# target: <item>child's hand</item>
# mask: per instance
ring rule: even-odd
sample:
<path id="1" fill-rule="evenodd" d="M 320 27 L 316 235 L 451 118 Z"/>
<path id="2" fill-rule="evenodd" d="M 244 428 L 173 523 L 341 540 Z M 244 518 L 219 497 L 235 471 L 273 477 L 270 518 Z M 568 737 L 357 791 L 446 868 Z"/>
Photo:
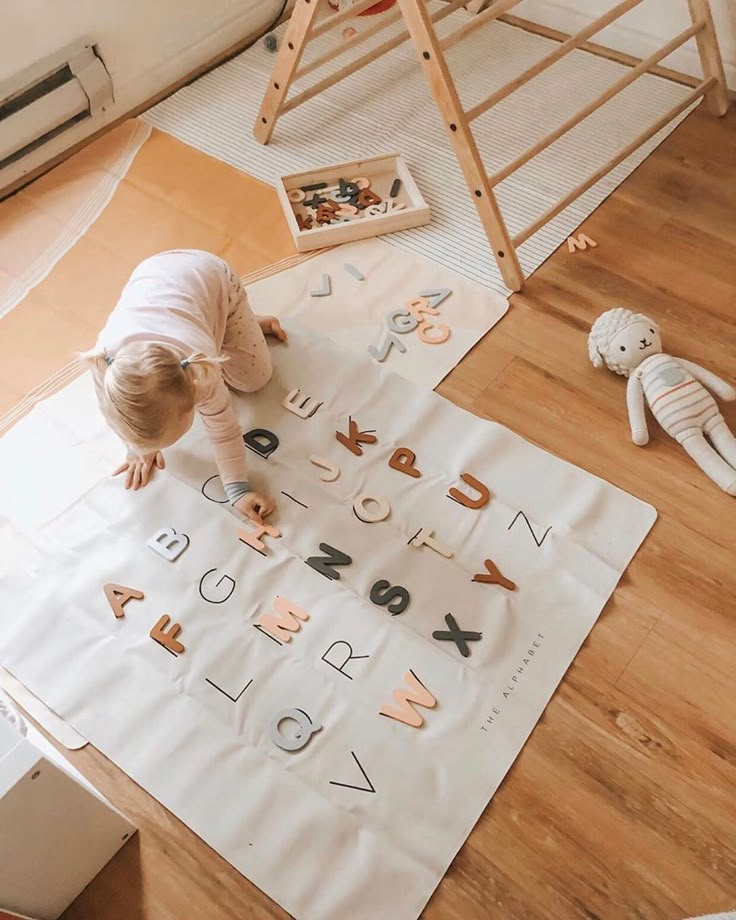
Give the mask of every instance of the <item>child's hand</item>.
<path id="1" fill-rule="evenodd" d="M 234 507 L 237 511 L 246 516 L 255 523 L 260 525 L 264 525 L 264 519 L 275 510 L 276 506 L 275 500 L 269 496 L 262 495 L 254 492 L 249 492 L 244 495 L 234 503 Z"/>
<path id="2" fill-rule="evenodd" d="M 258 322 L 262 332 L 266 336 L 270 335 L 282 342 L 287 341 L 287 336 L 278 319 L 273 316 L 259 316 Z"/>
<path id="3" fill-rule="evenodd" d="M 155 451 L 142 457 L 130 454 L 122 464 L 114 471 L 113 476 L 126 472 L 125 488 L 137 490 L 147 484 L 154 466 L 160 469 L 166 468 L 164 458 L 160 451 Z"/>

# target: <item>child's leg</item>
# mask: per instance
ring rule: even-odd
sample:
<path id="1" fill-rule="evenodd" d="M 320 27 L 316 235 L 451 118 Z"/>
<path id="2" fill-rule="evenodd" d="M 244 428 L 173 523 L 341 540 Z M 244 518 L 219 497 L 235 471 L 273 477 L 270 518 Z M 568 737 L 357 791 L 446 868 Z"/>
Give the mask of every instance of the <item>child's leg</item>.
<path id="1" fill-rule="evenodd" d="M 272 374 L 272 364 L 269 349 L 265 338 L 249 305 L 244 287 L 235 274 L 230 273 L 230 297 L 229 310 L 223 347 L 223 352 L 229 359 L 222 367 L 224 379 L 228 386 L 237 391 L 248 393 L 257 391 L 267 384 Z"/>

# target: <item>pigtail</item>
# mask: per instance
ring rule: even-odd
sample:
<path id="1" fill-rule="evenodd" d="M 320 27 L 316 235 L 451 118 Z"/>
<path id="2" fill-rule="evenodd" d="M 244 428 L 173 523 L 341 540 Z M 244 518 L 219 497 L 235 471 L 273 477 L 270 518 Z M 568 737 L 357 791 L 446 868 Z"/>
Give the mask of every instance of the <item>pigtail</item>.
<path id="1" fill-rule="evenodd" d="M 228 356 L 209 356 L 201 352 L 195 352 L 180 362 L 181 366 L 184 370 L 193 365 L 199 366 L 205 369 L 212 369 L 223 364 L 228 360 Z"/>
<path id="2" fill-rule="evenodd" d="M 108 354 L 104 348 L 98 347 L 84 352 L 78 353 L 78 359 L 84 362 L 89 369 L 104 374 L 113 362 L 112 356 Z"/>

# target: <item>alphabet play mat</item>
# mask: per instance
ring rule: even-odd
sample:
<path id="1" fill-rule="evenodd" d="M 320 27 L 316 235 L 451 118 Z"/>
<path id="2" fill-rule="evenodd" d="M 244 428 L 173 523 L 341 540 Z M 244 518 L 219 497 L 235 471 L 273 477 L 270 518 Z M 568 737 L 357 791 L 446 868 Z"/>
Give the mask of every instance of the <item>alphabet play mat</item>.
<path id="1" fill-rule="evenodd" d="M 121 449 L 98 415 L 91 380 L 84 376 L 39 406 L 3 438 L 0 453 L 0 544 L 3 574 L 0 662 L 260 888 L 300 920 L 413 920 L 420 912 L 513 762 L 655 519 L 654 508 L 532 445 L 498 424 L 476 418 L 375 362 L 289 324 L 290 344 L 274 348 L 275 376 L 261 394 L 236 399 L 256 486 L 278 497 L 278 516 L 264 529 L 229 514 L 203 429 L 196 427 L 167 455 L 167 470 L 140 493 L 127 492 L 109 476 Z"/>

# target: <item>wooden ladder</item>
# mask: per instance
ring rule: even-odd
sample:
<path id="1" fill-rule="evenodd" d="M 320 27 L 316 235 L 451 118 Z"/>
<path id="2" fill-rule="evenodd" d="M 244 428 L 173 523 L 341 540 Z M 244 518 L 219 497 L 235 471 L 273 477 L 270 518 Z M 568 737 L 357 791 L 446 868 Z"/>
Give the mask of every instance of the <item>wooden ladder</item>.
<path id="1" fill-rule="evenodd" d="M 693 24 L 646 58 L 635 63 L 617 82 L 494 174 L 488 176 L 470 126 L 471 122 L 574 50 L 585 47 L 591 37 L 646 0 L 623 0 L 578 32 L 568 37 L 540 60 L 471 108 L 464 110 L 443 53 L 480 26 L 500 18 L 522 0 L 495 0 L 481 13 L 441 39 L 435 32 L 435 25 L 467 4 L 468 0 L 452 0 L 431 16 L 424 0 L 397 0 L 397 8 L 346 42 L 300 67 L 301 59 L 309 41 L 328 32 L 372 6 L 377 0 L 362 0 L 335 15 L 327 6 L 326 0 L 297 0 L 254 126 L 255 139 L 267 145 L 280 116 L 311 99 L 369 63 L 411 38 L 452 144 L 470 194 L 506 285 L 514 292 L 522 289 L 524 277 L 516 249 L 699 98 L 704 96 L 712 113 L 722 116 L 729 107 L 726 80 L 708 0 L 686 0 Z M 522 231 L 512 237 L 500 210 L 493 188 L 644 74 L 656 70 L 658 63 L 693 37 L 697 44 L 704 76 L 679 103 Z M 289 99 L 288 94 L 293 81 L 310 73 L 403 18 L 404 30 Z"/>

